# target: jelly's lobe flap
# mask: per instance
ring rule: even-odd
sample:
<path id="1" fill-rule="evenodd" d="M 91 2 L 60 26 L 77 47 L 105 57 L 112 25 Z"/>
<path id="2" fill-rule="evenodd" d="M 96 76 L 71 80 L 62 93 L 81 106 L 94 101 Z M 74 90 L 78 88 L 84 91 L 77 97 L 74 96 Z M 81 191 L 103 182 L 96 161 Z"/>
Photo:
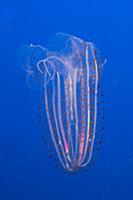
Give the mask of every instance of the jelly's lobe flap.
<path id="1" fill-rule="evenodd" d="M 17 58 L 18 64 L 21 68 L 27 72 L 26 78 L 26 82 L 29 87 L 35 89 L 40 89 L 40 87 L 42 87 L 44 81 L 44 77 L 41 72 L 42 69 L 41 68 L 42 66 L 36 67 L 39 65 L 37 65 L 39 61 L 45 59 L 47 54 L 47 49 L 39 45 L 35 45 L 31 44 L 29 45 L 24 45 L 19 48 L 16 53 L 17 54 Z"/>
<path id="2" fill-rule="evenodd" d="M 29 45 L 24 45 L 22 46 L 18 49 L 16 55 L 17 53 L 17 59 L 19 66 L 27 72 L 29 72 L 31 70 L 32 72 L 36 72 L 37 68 L 36 66 L 38 61 L 46 58 L 47 50 L 43 47 L 39 45 L 35 45 L 31 44 Z"/>

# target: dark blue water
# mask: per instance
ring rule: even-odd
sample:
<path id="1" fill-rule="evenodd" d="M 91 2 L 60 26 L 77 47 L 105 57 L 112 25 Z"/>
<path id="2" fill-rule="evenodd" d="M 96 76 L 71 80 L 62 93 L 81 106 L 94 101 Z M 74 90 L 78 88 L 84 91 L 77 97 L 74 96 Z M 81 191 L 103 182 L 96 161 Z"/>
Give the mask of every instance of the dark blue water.
<path id="1" fill-rule="evenodd" d="M 133 71 L 132 66 L 133 24 L 133 14 L 132 10 L 133 4 L 131 0 L 124 1 L 116 0 L 108 1 L 104 0 L 72 1 L 45 1 L 41 0 L 35 1 L 25 1 L 0 2 L 0 200 L 48 200 L 59 199 L 57 200 L 73 199 L 82 200 L 80 199 L 102 200 L 133 199 L 133 191 L 132 187 L 133 173 L 133 116 L 132 118 L 133 109 L 132 105 L 133 99 L 133 81 L 132 77 Z M 108 62 L 104 67 L 102 79 L 103 79 L 103 88 L 105 96 L 105 120 L 104 124 L 105 130 L 100 153 L 94 167 L 87 172 L 82 172 L 74 176 L 68 175 L 63 175 L 54 164 L 53 160 L 50 159 L 41 139 L 41 129 L 37 121 L 37 108 L 40 96 L 39 92 L 30 90 L 25 81 L 25 72 L 18 67 L 16 57 L 16 51 L 19 46 L 29 43 L 40 44 L 45 46 L 48 38 L 59 31 L 75 35 L 85 40 L 94 42 L 102 51 L 102 53 Z"/>

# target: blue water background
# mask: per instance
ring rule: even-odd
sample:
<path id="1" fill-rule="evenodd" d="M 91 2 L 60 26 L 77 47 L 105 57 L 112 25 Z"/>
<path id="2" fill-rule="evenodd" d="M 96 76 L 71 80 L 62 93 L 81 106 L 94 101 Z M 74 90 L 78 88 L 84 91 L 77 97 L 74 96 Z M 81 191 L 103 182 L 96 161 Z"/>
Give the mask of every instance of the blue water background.
<path id="1" fill-rule="evenodd" d="M 130 0 L 109 0 L 67 1 L 49 0 L 25 1 L 0 1 L 0 200 L 51 200 L 55 199 L 60 200 L 72 199 L 79 200 L 126 200 L 133 200 L 133 103 L 133 66 L 132 62 L 133 30 L 133 2 Z M 48 38 L 59 31 L 75 35 L 85 40 L 94 42 L 101 50 L 103 55 L 107 59 L 107 63 L 104 67 L 102 79 L 103 79 L 103 88 L 105 96 L 105 131 L 100 154 L 94 167 L 85 173 L 83 172 L 73 176 L 67 175 L 63 175 L 55 166 L 54 162 L 50 159 L 47 151 L 43 145 L 41 138 L 41 129 L 38 124 L 37 119 L 37 108 L 40 96 L 39 92 L 29 89 L 25 81 L 25 72 L 18 67 L 16 59 L 16 51 L 19 46 L 29 43 L 40 44 L 45 46 Z"/>

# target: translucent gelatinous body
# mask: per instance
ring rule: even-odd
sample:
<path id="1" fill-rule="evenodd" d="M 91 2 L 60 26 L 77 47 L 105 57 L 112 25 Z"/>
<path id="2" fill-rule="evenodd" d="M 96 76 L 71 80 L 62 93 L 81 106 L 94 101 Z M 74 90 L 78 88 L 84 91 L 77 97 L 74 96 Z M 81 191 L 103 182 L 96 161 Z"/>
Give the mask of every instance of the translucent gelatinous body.
<path id="1" fill-rule="evenodd" d="M 95 136 L 97 116 L 97 94 L 99 75 L 103 65 L 99 57 L 96 56 L 97 49 L 95 47 L 92 43 L 84 41 L 76 37 L 62 33 L 58 33 L 49 44 L 47 48 L 37 45 L 24 46 L 18 50 L 18 59 L 19 63 L 27 72 L 27 82 L 30 87 L 40 87 L 44 88 L 44 93 L 45 107 L 50 131 L 55 148 L 61 165 L 68 171 L 75 171 L 87 165 L 91 160 Z"/>

